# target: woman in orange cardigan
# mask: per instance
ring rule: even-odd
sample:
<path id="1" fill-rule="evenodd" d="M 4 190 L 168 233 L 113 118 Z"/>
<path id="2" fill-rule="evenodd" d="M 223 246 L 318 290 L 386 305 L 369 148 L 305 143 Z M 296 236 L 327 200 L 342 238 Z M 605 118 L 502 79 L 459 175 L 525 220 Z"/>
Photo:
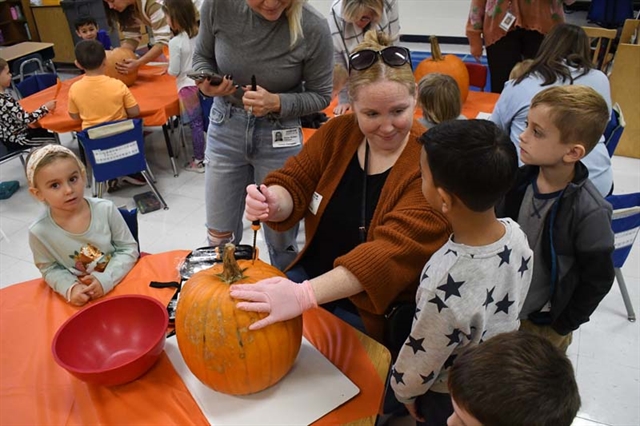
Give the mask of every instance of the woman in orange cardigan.
<path id="1" fill-rule="evenodd" d="M 232 285 L 232 297 L 249 301 L 239 303 L 238 308 L 250 311 L 270 312 L 269 316 L 249 327 L 255 329 L 300 315 L 304 310 L 321 305 L 356 326 L 364 324 L 367 333 L 382 342 L 385 329 L 385 314 L 396 301 L 414 301 L 421 270 L 427 260 L 447 239 L 451 229 L 446 219 L 429 205 L 422 194 L 419 165 L 420 145 L 416 140 L 425 129 L 413 119 L 417 93 L 407 48 L 391 46 L 386 36 L 371 30 L 350 58 L 349 96 L 354 113 L 334 118 L 320 128 L 297 155 L 286 162 L 283 168 L 268 175 L 259 192 L 255 185 L 247 187 L 246 217 L 251 220 L 261 219 L 276 230 L 286 230 L 305 218 L 306 245 L 288 270 L 289 279 L 270 279 L 248 286 Z"/>
<path id="2" fill-rule="evenodd" d="M 491 78 L 491 91 L 495 93 L 501 93 L 505 82 L 509 80 L 509 73 L 516 64 L 525 59 L 533 59 L 536 55 L 543 38 L 555 24 L 565 22 L 564 5 L 572 4 L 576 0 L 472 0 L 468 20 L 466 26 L 466 34 L 469 41 L 471 54 L 479 62 L 482 55 L 483 40 L 486 48 L 487 57 Z"/>

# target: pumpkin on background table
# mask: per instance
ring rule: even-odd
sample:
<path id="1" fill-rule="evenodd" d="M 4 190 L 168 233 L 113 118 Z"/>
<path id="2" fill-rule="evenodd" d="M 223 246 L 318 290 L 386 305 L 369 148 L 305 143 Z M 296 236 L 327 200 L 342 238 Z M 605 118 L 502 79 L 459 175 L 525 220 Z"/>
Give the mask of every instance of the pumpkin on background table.
<path id="1" fill-rule="evenodd" d="M 417 83 L 426 75 L 430 73 L 441 73 L 451 76 L 457 83 L 461 92 L 462 104 L 466 101 L 469 90 L 469 76 L 468 71 L 463 61 L 455 55 L 442 55 L 440 47 L 436 36 L 430 36 L 431 48 L 431 57 L 420 62 L 416 68 L 414 76 Z"/>
<path id="2" fill-rule="evenodd" d="M 203 383 L 216 391 L 233 395 L 247 395 L 261 391 L 277 383 L 288 373 L 296 359 L 301 345 L 302 333 L 302 317 L 272 324 L 262 329 L 251 331 L 247 327 L 268 314 L 242 311 L 235 307 L 237 301 L 229 295 L 229 288 L 232 283 L 245 284 L 255 283 L 266 278 L 285 275 L 274 267 L 259 260 L 236 260 L 234 255 L 235 247 L 232 243 L 224 247 L 223 262 L 193 275 L 184 285 L 181 291 L 176 311 L 175 327 L 178 346 L 186 364 L 194 375 Z"/>
<path id="3" fill-rule="evenodd" d="M 125 48 L 119 47 L 112 50 L 106 51 L 106 65 L 105 74 L 110 77 L 118 79 L 125 83 L 128 86 L 133 85 L 137 79 L 138 75 L 138 70 L 136 69 L 126 74 L 119 73 L 116 68 L 116 63 L 123 62 L 124 59 L 138 59 L 132 50 Z"/>

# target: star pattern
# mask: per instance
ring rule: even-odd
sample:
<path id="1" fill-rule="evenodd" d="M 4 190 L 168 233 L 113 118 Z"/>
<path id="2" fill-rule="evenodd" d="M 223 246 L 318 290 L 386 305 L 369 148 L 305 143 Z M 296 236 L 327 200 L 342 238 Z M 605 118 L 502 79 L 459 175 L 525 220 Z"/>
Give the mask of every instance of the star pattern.
<path id="1" fill-rule="evenodd" d="M 434 372 L 432 371 L 429 375 L 425 376 L 421 374 L 420 375 L 422 382 L 421 384 L 426 384 L 433 380 L 434 378 Z"/>
<path id="2" fill-rule="evenodd" d="M 449 340 L 449 344 L 448 342 L 447 346 L 454 344 L 460 343 L 460 335 L 461 331 L 457 328 L 453 330 L 451 334 L 445 335 Z"/>
<path id="3" fill-rule="evenodd" d="M 503 251 L 497 254 L 500 258 L 500 263 L 498 267 L 502 266 L 504 263 L 509 264 L 511 252 L 512 252 L 511 248 L 510 250 L 506 244 Z"/>
<path id="4" fill-rule="evenodd" d="M 517 271 L 521 273 L 521 278 L 523 277 L 525 270 L 526 272 L 529 268 L 528 269 L 528 264 L 531 259 L 531 257 L 530 257 L 527 259 L 526 260 L 523 256 L 522 259 L 520 267 Z"/>
<path id="5" fill-rule="evenodd" d="M 422 310 L 419 308 L 417 306 L 414 314 L 414 319 L 417 319 L 418 317 L 418 313 Z"/>
<path id="6" fill-rule="evenodd" d="M 394 368 L 392 371 L 392 375 L 394 379 L 395 379 L 397 384 L 401 384 L 399 383 L 405 384 L 404 380 L 403 379 L 404 373 L 399 372 Z"/>
<path id="7" fill-rule="evenodd" d="M 426 351 L 423 346 L 423 341 L 424 343 L 425 338 L 416 339 L 412 337 L 414 336 L 409 335 L 409 342 L 405 343 L 405 345 L 411 347 L 413 350 L 414 356 L 417 352 L 421 351 L 426 352 Z"/>
<path id="8" fill-rule="evenodd" d="M 453 253 L 457 258 L 457 253 L 456 251 L 452 249 L 448 249 L 445 253 L 445 256 L 450 253 Z"/>
<path id="9" fill-rule="evenodd" d="M 494 314 L 496 314 L 499 312 L 503 312 L 508 315 L 509 313 L 509 308 L 514 302 L 515 301 L 510 301 L 508 300 L 509 294 L 507 293 L 501 301 L 496 303 L 497 308 Z"/>
<path id="10" fill-rule="evenodd" d="M 453 364 L 457 356 L 456 354 L 452 354 L 454 355 L 449 356 L 443 365 L 444 369 L 446 369 L 450 368 Z"/>
<path id="11" fill-rule="evenodd" d="M 427 265 L 422 275 L 421 280 L 421 281 L 426 279 L 430 277 L 428 275 L 427 273 L 431 265 Z"/>
<path id="12" fill-rule="evenodd" d="M 456 282 L 450 274 L 448 274 L 447 283 L 437 287 L 437 289 L 444 291 L 445 295 L 444 300 L 446 301 L 449 297 L 454 296 L 461 297 L 459 290 L 460 286 L 464 285 L 464 281 Z"/>
<path id="13" fill-rule="evenodd" d="M 448 307 L 444 301 L 437 295 L 436 294 L 434 298 L 429 300 L 428 302 L 431 303 L 433 303 L 437 305 L 438 310 L 439 314 L 444 308 L 448 308 Z"/>
<path id="14" fill-rule="evenodd" d="M 483 302 L 483 306 L 485 307 L 485 311 L 486 309 L 490 303 L 494 302 L 493 295 L 494 289 L 495 291 L 495 285 L 491 290 L 487 289 L 486 290 L 486 298 L 484 304 Z"/>

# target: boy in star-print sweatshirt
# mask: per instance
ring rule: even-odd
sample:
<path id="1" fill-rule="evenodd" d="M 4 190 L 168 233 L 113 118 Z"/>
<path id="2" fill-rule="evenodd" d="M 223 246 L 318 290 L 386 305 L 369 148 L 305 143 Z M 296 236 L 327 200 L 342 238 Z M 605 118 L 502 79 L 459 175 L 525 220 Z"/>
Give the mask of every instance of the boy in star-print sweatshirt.
<path id="1" fill-rule="evenodd" d="M 420 159 L 423 183 L 422 190 L 427 201 L 435 208 L 441 209 L 450 222 L 454 231 L 447 243 L 433 255 L 423 270 L 416 298 L 416 312 L 410 334 L 402 348 L 393 367 L 390 383 L 397 399 L 404 404 L 420 425 L 423 421 L 430 426 L 445 425 L 453 410 L 447 387 L 447 373 L 457 356 L 469 346 L 476 345 L 497 334 L 518 329 L 520 312 L 530 284 L 533 265 L 533 255 L 525 235 L 517 223 L 509 219 L 497 219 L 493 208 L 511 186 L 517 172 L 517 157 L 515 149 L 508 136 L 492 123 L 485 120 L 452 120 L 433 127 L 420 138 L 423 148 Z"/>

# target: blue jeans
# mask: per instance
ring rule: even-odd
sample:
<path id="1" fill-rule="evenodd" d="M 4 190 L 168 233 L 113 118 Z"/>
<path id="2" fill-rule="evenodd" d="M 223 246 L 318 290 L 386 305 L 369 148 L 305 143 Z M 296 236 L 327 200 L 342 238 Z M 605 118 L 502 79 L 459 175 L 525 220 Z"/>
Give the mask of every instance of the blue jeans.
<path id="1" fill-rule="evenodd" d="M 241 108 L 233 106 L 218 96 L 214 101 L 210 113 L 205 156 L 205 196 L 207 228 L 218 233 L 233 233 L 232 242 L 239 244 L 243 234 L 243 218 L 245 204 L 246 186 L 252 183 L 262 183 L 268 173 L 283 166 L 286 160 L 300 151 L 301 145 L 283 148 L 272 148 L 272 131 L 293 128 L 298 128 L 299 136 L 302 142 L 302 133 L 299 118 L 275 119 L 267 117 L 255 117 Z M 281 233 L 264 226 L 265 237 L 272 264 L 282 270 L 294 260 L 298 251 L 296 240 L 298 229 L 297 225 L 291 229 Z M 223 241 L 215 241 L 209 233 L 209 244 L 216 245 Z"/>

